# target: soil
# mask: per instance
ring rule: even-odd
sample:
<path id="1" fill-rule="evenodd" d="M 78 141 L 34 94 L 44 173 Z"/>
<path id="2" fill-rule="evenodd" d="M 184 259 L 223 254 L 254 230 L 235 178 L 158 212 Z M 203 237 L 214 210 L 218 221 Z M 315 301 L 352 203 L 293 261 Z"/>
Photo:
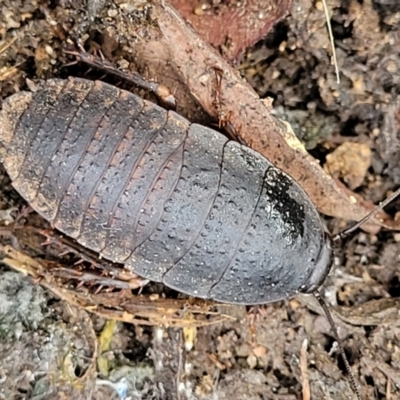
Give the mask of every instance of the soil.
<path id="1" fill-rule="evenodd" d="M 216 306 L 217 310 L 234 317 L 221 323 L 186 329 L 137 325 L 120 322 L 113 323 L 62 300 L 37 282 L 0 264 L 0 399 L 247 399 L 307 400 L 307 380 L 312 399 L 353 399 L 354 395 L 327 320 L 313 298 L 303 296 L 266 306 L 257 315 L 252 328 L 246 307 Z M 328 160 L 338 177 L 367 199 L 377 204 L 400 183 L 400 102 L 400 3 L 395 0 L 328 0 L 341 78 L 340 85 L 336 81 L 322 3 L 309 0 L 295 0 L 289 16 L 277 24 L 267 37 L 246 52 L 239 62 L 239 69 L 261 97 L 273 97 L 274 113 L 289 122 L 309 151 L 324 164 Z M 383 230 L 375 236 L 358 230 L 335 248 L 335 266 L 323 286 L 323 292 L 333 311 L 340 336 L 363 399 L 400 399 L 400 303 L 400 234 Z M 83 38 L 86 45 L 119 50 L 118 58 L 132 60 L 126 45 L 117 47 L 124 34 L 116 28 L 114 11 L 106 5 L 105 17 L 88 22 L 86 5 L 79 1 L 28 1 L 3 0 L 0 6 L 0 92 L 2 98 L 27 87 L 26 78 L 31 80 L 90 73 L 77 67 L 62 68 L 67 59 L 61 50 L 66 43 L 73 44 L 76 38 Z M 15 208 L 21 210 L 26 204 L 12 188 L 4 170 L 0 169 L 0 219 L 4 228 L 15 220 Z M 0 244 L 10 244 L 19 251 L 29 248 L 29 255 L 37 259 L 56 258 L 55 251 L 43 249 L 40 236 L 26 234 L 23 242 L 3 228 L 0 233 Z M 27 212 L 18 222 L 23 225 L 47 226 L 36 214 Z M 360 152 L 363 148 L 363 167 L 356 173 L 346 165 Z M 330 231 L 338 232 L 346 222 L 325 218 Z M 400 203 L 395 201 L 387 209 L 393 215 Z M 101 10 L 104 1 L 89 2 Z M 335 153 L 347 156 L 332 159 Z"/>

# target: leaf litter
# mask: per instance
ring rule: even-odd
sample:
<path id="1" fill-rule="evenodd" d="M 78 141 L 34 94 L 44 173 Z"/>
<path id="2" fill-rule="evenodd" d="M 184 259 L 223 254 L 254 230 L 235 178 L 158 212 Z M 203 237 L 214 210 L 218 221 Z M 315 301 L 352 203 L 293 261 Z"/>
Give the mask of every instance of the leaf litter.
<path id="1" fill-rule="evenodd" d="M 217 125 L 221 115 L 225 115 L 241 140 L 267 156 L 300 181 L 322 213 L 346 220 L 356 220 L 387 194 L 399 178 L 392 160 L 396 155 L 398 129 L 396 124 L 398 75 L 395 39 L 398 29 L 397 11 L 389 6 L 376 8 L 368 1 L 361 5 L 354 0 L 339 9 L 336 1 L 329 1 L 338 48 L 338 62 L 344 78 L 340 88 L 329 65 L 330 58 L 321 7 L 314 7 L 311 1 L 294 1 L 291 19 L 278 24 L 270 39 L 258 43 L 239 60 L 245 68 L 241 69 L 260 95 L 275 94 L 273 107 L 288 104 L 285 111 L 289 118 L 300 110 L 309 112 L 310 126 L 319 116 L 333 122 L 329 137 L 314 139 L 324 154 L 347 140 L 345 133 L 378 142 L 367 169 L 355 174 L 363 191 L 352 192 L 343 183 L 331 179 L 293 134 L 290 126 L 271 115 L 271 101 L 261 101 L 235 70 L 205 44 L 172 13 L 157 5 L 154 12 L 158 24 L 153 24 L 144 7 L 140 12 L 121 1 L 96 8 L 105 17 L 84 25 L 85 5 L 79 2 L 61 1 L 56 7 L 28 2 L 21 7 L 6 0 L 0 17 L 0 32 L 5 39 L 1 45 L 0 68 L 7 78 L 1 82 L 2 97 L 24 87 L 24 77 L 50 78 L 67 72 L 59 68 L 66 59 L 61 52 L 66 40 L 72 45 L 78 37 L 108 53 L 123 68 L 134 66 L 157 80 L 165 79 L 177 98 L 179 111 L 194 120 Z M 218 306 L 218 315 L 230 315 L 225 321 L 198 330 L 191 350 L 182 355 L 183 339 L 175 328 L 155 328 L 149 331 L 137 324 L 128 328 L 121 322 L 138 313 L 121 310 L 124 300 L 103 289 L 98 293 L 88 285 L 77 288 L 72 277 L 73 267 L 68 257 L 60 261 L 53 246 L 39 252 L 40 247 L 33 235 L 20 236 L 8 226 L 0 232 L 3 243 L 19 244 L 22 252 L 15 252 L 13 268 L 28 274 L 27 262 L 20 263 L 19 257 L 27 255 L 40 266 L 35 280 L 69 302 L 66 309 L 80 316 L 73 303 L 90 311 L 103 310 L 82 336 L 90 339 L 84 346 L 86 363 L 77 362 L 76 351 L 61 350 L 63 363 L 50 364 L 71 382 L 76 381 L 76 373 L 86 379 L 83 385 L 99 398 L 104 395 L 123 396 L 127 387 L 138 398 L 163 398 L 157 388 L 163 385 L 178 398 L 261 398 L 298 398 L 302 390 L 302 374 L 298 360 L 304 339 L 308 339 L 308 359 L 317 369 L 307 369 L 311 393 L 318 398 L 347 398 L 351 391 L 338 366 L 330 339 L 331 334 L 317 313 L 310 313 L 297 299 L 269 306 L 256 324 L 256 348 L 252 350 L 253 339 L 246 323 L 246 314 L 243 308 Z M 336 272 L 346 271 L 334 285 L 329 277 L 326 288 L 332 290 L 339 325 L 349 353 L 354 355 L 354 369 L 358 370 L 363 394 L 395 392 L 397 352 L 381 345 L 390 338 L 399 337 L 397 326 L 386 321 L 395 321 L 397 284 L 399 277 L 398 241 L 395 235 L 379 233 L 376 223 L 372 234 L 359 234 L 347 241 L 346 251 Z M 93 332 L 99 336 L 105 325 L 103 318 L 116 318 L 119 312 L 121 317 L 104 357 L 110 357 L 110 375 L 96 385 L 91 364 L 95 351 Z M 1 199 L 2 209 L 21 204 L 3 176 Z M 21 391 L 40 390 L 42 380 L 25 373 L 22 387 L 7 398 L 20 396 Z M 24 333 L 15 344 L 29 356 L 29 331 L 23 322 L 15 331 Z M 215 71 L 222 71 L 220 105 L 215 107 Z M 70 275 L 57 276 L 48 257 L 69 267 Z M 65 307 L 54 298 L 46 305 L 62 316 Z M 368 335 L 356 322 L 364 319 L 376 327 Z M 117 373 L 124 362 L 127 366 L 122 375 L 130 377 L 129 386 Z M 337 178 L 345 180 L 346 168 L 337 168 Z M 28 224 L 41 225 L 36 216 L 27 216 Z M 380 136 L 379 117 L 384 115 L 384 135 Z M 383 224 L 397 229 L 397 221 L 387 219 Z M 166 369 L 147 369 L 142 366 L 160 365 L 161 360 Z M 82 387 L 78 384 L 74 397 L 85 396 Z M 12 384 L 8 370 L 2 390 Z M 310 89 L 320 91 L 316 100 L 307 93 Z M 129 353 L 132 343 L 145 351 Z M 47 398 L 58 398 L 58 391 L 48 392 Z M 95 302 L 87 305 L 88 292 Z M 150 303 L 159 294 L 148 294 Z M 169 69 L 159 67 L 168 60 Z M 66 394 L 75 387 L 65 385 Z M 179 37 L 183 46 L 173 45 Z M 193 67 L 195 73 L 192 77 L 188 66 Z M 23 285 L 32 285 L 25 277 Z M 60 351 L 54 346 L 52 356 Z M 169 368 L 177 374 L 164 373 Z M 82 322 L 88 316 L 82 311 Z M 35 371 L 32 364 L 26 371 Z M 196 48 L 195 55 L 187 51 Z"/>

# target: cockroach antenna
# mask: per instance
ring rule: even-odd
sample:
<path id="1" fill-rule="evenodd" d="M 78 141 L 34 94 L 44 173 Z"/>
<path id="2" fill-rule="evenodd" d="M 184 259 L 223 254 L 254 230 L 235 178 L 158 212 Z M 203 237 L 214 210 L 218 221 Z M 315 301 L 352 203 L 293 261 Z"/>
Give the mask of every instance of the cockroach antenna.
<path id="1" fill-rule="evenodd" d="M 332 237 L 332 241 L 336 241 L 345 237 L 356 230 L 371 218 L 375 216 L 378 212 L 383 210 L 387 205 L 397 198 L 400 194 L 400 188 L 399 188 L 377 206 L 363 218 L 352 226 L 346 229 L 345 229 Z"/>
<path id="2" fill-rule="evenodd" d="M 337 329 L 332 317 L 332 315 L 327 304 L 323 299 L 319 291 L 317 289 L 313 294 L 321 306 L 324 312 L 331 327 L 334 337 L 336 341 L 345 366 L 345 368 L 349 377 L 350 384 L 355 394 L 356 394 L 357 400 L 361 400 L 361 396 L 359 390 L 359 388 L 357 384 L 353 373 L 352 372 L 348 359 L 346 355 L 337 331 Z"/>
<path id="3" fill-rule="evenodd" d="M 312 293 L 321 306 L 326 316 L 329 323 L 343 360 L 350 382 L 352 388 L 356 395 L 357 400 L 361 400 L 359 389 L 354 376 L 351 370 L 350 365 L 338 334 L 336 326 L 333 320 L 332 315 L 327 304 L 323 299 L 319 291 L 317 290 Z M 347 236 L 356 230 L 390 203 L 400 195 L 400 188 L 399 188 L 377 206 L 363 218 L 352 226 L 340 232 L 332 237 L 332 241 L 337 241 Z"/>

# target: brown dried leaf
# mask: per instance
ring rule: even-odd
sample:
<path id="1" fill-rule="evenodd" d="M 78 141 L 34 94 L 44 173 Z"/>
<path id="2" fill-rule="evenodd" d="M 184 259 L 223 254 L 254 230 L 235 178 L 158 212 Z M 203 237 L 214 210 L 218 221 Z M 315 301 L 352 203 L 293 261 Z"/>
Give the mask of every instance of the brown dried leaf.
<path id="1" fill-rule="evenodd" d="M 398 323 L 400 307 L 400 300 L 397 298 L 381 298 L 383 299 L 371 300 L 360 305 L 349 307 L 339 307 L 335 309 L 335 314 L 344 321 L 352 325 L 368 326 L 377 325 L 385 325 Z"/>
<path id="2" fill-rule="evenodd" d="M 179 11 L 182 16 L 193 25 L 199 35 L 205 42 L 209 43 L 220 50 L 227 61 L 232 60 L 239 56 L 242 51 L 256 43 L 260 39 L 268 34 L 273 25 L 286 15 L 292 4 L 292 0 L 259 0 L 237 1 L 223 1 L 215 2 L 211 0 L 170 0 L 170 4 Z"/>
<path id="3" fill-rule="evenodd" d="M 342 321 L 351 325 L 358 326 L 366 326 L 381 325 L 398 324 L 400 305 L 400 298 L 382 298 L 368 301 L 362 304 L 349 307 L 343 306 L 337 306 L 331 309 L 335 323 Z M 323 311 L 315 298 L 316 297 L 300 294 L 295 297 L 300 303 L 319 315 L 324 315 Z"/>

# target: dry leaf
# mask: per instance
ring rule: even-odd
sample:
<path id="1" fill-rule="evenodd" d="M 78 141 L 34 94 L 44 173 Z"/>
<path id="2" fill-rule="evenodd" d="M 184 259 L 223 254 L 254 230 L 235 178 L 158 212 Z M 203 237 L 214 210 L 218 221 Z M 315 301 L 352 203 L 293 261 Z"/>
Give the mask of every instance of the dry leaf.
<path id="1" fill-rule="evenodd" d="M 268 34 L 274 24 L 284 17 L 287 13 L 291 6 L 293 0 L 259 0 L 237 1 L 223 1 L 217 2 L 210 0 L 171 0 L 170 4 L 179 11 L 182 16 L 193 25 L 199 35 L 205 42 L 209 43 L 220 50 L 227 61 L 231 60 L 236 58 L 246 49 Z"/>

